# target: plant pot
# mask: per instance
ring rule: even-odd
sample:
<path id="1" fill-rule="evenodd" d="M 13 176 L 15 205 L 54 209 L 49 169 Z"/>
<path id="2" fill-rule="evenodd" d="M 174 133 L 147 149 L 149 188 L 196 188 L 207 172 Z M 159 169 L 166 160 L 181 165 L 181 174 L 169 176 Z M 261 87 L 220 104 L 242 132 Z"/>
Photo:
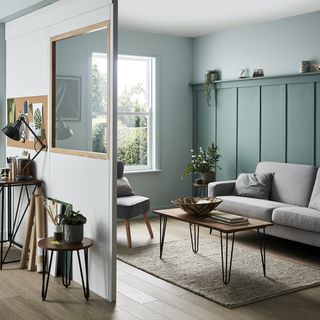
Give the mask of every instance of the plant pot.
<path id="1" fill-rule="evenodd" d="M 83 233 L 84 225 L 82 224 L 80 225 L 64 225 L 64 238 L 65 242 L 70 243 L 78 243 L 82 242 L 83 238 Z"/>
<path id="2" fill-rule="evenodd" d="M 202 179 L 204 184 L 211 182 L 213 182 L 215 179 L 215 172 L 201 172 L 200 175 L 201 179 Z"/>
<path id="3" fill-rule="evenodd" d="M 38 137 L 42 137 L 42 128 L 38 128 L 40 129 L 35 129 L 35 132 Z"/>

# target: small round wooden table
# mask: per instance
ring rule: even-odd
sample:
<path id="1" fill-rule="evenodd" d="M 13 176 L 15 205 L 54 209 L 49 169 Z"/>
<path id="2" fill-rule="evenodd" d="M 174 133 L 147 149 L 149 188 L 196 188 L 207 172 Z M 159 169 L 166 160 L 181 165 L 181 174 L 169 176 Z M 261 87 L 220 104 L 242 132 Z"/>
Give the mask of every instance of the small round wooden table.
<path id="1" fill-rule="evenodd" d="M 88 301 L 90 293 L 89 289 L 88 268 L 88 250 L 95 242 L 91 239 L 87 238 L 83 238 L 83 241 L 79 243 L 70 244 L 63 241 L 55 241 L 53 237 L 42 239 L 38 242 L 38 246 L 42 249 L 43 261 L 42 292 L 41 294 L 43 302 L 46 298 L 47 294 L 51 268 L 53 253 L 55 251 L 64 253 L 65 269 L 63 267 L 62 274 L 62 283 L 67 289 L 71 283 L 72 254 L 73 250 L 77 252 L 78 261 L 79 265 L 84 296 Z M 83 274 L 79 250 L 84 250 L 84 257 L 86 278 L 86 282 L 85 284 Z M 52 251 L 51 252 L 48 269 L 46 272 L 46 270 L 48 263 L 48 251 Z M 71 256 L 69 260 L 67 258 L 67 253 L 71 251 Z M 69 269 L 68 266 L 68 262 L 69 262 Z"/>

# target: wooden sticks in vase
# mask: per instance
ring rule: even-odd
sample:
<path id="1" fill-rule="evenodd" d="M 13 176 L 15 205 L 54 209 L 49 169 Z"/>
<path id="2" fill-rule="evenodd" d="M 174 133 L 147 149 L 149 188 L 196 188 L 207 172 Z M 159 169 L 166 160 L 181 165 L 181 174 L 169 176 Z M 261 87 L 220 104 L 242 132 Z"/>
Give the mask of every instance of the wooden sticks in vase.
<path id="1" fill-rule="evenodd" d="M 23 246 L 20 264 L 20 268 L 27 268 L 27 263 L 28 253 L 29 251 L 28 270 L 33 271 L 37 269 L 38 272 L 42 272 L 43 266 L 42 251 L 38 247 L 38 252 L 36 256 L 37 248 L 37 241 L 38 241 L 46 236 L 46 224 L 45 213 L 43 203 L 43 199 L 42 190 L 38 188 L 38 194 L 32 194 L 29 207 L 29 218 L 27 224 Z"/>

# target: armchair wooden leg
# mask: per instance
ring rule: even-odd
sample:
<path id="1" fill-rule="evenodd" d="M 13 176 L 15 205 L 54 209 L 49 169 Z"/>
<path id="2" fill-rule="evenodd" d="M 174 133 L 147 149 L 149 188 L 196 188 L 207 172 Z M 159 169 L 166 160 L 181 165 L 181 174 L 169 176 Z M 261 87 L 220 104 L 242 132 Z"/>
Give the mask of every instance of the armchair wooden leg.
<path id="1" fill-rule="evenodd" d="M 144 219 L 149 233 L 151 238 L 153 238 L 154 237 L 152 229 L 149 218 L 147 213 L 146 213 L 142 216 L 144 216 Z"/>
<path id="2" fill-rule="evenodd" d="M 124 219 L 126 229 L 127 239 L 128 247 L 131 248 L 132 246 L 131 233 L 130 228 L 130 224 L 129 219 Z"/>

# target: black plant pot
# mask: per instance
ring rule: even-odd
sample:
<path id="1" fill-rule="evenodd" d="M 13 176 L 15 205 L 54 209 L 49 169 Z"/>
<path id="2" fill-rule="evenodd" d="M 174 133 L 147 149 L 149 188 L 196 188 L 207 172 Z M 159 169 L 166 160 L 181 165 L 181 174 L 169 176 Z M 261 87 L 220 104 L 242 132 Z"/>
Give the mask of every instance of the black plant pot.
<path id="1" fill-rule="evenodd" d="M 64 225 L 64 238 L 65 242 L 70 243 L 78 243 L 82 242 L 83 238 L 83 234 L 84 224 L 80 224 L 82 225 Z"/>

